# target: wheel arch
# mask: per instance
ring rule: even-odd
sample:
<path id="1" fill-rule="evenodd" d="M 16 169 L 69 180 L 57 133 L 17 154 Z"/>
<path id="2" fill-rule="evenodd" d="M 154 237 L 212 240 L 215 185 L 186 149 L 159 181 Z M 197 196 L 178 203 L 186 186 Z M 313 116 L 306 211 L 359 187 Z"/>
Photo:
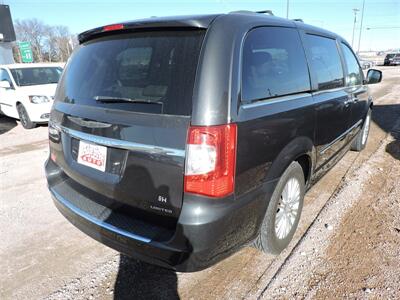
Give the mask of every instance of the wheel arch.
<path id="1" fill-rule="evenodd" d="M 293 161 L 297 161 L 302 167 L 306 184 L 308 184 L 312 177 L 315 164 L 316 160 L 316 151 L 313 143 L 311 139 L 307 137 L 297 137 L 285 146 L 272 163 L 271 167 L 270 167 L 266 176 L 266 181 L 271 181 L 276 179 L 280 177 L 287 168 Z"/>
<path id="2" fill-rule="evenodd" d="M 312 168 L 313 164 L 312 165 L 312 160 L 309 154 L 304 154 L 299 156 L 293 161 L 297 161 L 300 165 L 302 167 L 305 181 L 306 185 L 308 185 L 310 181 L 312 172 Z"/>

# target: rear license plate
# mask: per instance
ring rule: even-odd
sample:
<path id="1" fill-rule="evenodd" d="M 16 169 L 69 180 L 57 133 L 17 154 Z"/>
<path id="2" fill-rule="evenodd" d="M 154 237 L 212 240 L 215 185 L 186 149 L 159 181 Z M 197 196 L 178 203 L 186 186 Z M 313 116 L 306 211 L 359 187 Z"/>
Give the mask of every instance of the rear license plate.
<path id="1" fill-rule="evenodd" d="M 107 151 L 107 147 L 102 146 L 85 142 L 81 140 L 79 143 L 79 148 L 77 162 L 80 164 L 105 172 L 106 167 Z"/>

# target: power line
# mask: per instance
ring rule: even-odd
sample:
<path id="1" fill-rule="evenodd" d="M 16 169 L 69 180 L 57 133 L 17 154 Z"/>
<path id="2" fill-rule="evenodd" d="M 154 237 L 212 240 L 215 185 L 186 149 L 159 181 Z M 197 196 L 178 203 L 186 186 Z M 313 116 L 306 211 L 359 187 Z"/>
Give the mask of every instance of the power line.
<path id="1" fill-rule="evenodd" d="M 357 18 L 356 19 L 357 13 L 360 10 L 356 8 L 353 9 L 354 15 L 354 21 L 353 25 L 352 40 L 351 45 L 353 48 L 354 44 L 354 40 L 355 30 Z"/>
<path id="2" fill-rule="evenodd" d="M 379 27 L 366 27 L 367 30 L 376 29 L 400 29 L 400 26 L 383 26 Z"/>
<path id="3" fill-rule="evenodd" d="M 286 15 L 287 20 L 289 17 L 289 0 L 287 0 Z"/>
<path id="4" fill-rule="evenodd" d="M 363 25 L 363 21 L 365 6 L 365 0 L 363 0 L 363 3 L 361 17 L 361 21 L 360 28 L 359 39 L 358 43 L 357 52 L 359 52 L 360 48 L 361 37 L 362 33 Z"/>

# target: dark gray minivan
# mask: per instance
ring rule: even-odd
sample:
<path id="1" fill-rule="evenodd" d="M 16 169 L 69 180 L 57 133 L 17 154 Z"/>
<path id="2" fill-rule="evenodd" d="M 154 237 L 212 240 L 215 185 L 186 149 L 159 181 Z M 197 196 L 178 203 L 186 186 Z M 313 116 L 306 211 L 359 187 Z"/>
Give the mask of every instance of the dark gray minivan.
<path id="1" fill-rule="evenodd" d="M 382 72 L 371 69 L 365 78 L 357 59 L 348 43 L 336 34 L 299 22 L 252 12 L 235 12 L 230 14 L 146 19 L 93 29 L 79 35 L 79 45 L 68 62 L 58 86 L 49 124 L 50 156 L 45 166 L 49 189 L 57 207 L 65 217 L 80 229 L 97 240 L 132 257 L 151 263 L 181 271 L 196 271 L 207 267 L 224 258 L 244 245 L 252 243 L 264 251 L 277 254 L 289 244 L 299 222 L 305 191 L 351 148 L 358 151 L 365 147 L 371 118 L 372 101 L 367 85 L 381 81 Z"/>

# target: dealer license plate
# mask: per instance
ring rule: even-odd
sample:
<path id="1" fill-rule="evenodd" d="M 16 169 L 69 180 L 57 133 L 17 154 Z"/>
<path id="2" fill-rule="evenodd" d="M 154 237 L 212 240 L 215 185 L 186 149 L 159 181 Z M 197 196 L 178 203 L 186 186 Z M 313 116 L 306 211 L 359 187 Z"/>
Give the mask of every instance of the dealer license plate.
<path id="1" fill-rule="evenodd" d="M 105 172 L 106 167 L 107 151 L 107 147 L 94 144 L 86 142 L 81 140 L 79 143 L 79 148 L 77 162 L 80 164 L 96 169 L 100 171 Z"/>

